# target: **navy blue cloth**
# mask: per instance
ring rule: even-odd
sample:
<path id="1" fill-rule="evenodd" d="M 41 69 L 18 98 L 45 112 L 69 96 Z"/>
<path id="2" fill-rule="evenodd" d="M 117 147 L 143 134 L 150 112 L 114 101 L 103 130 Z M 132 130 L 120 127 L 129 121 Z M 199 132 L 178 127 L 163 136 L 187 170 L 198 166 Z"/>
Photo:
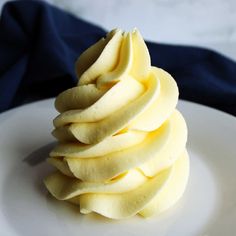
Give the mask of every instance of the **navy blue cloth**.
<path id="1" fill-rule="evenodd" d="M 3 9 L 0 21 L 0 111 L 4 111 L 8 109 L 25 103 L 55 96 L 62 91 L 75 85 L 76 81 L 74 69 L 74 63 L 76 59 L 85 49 L 105 35 L 106 32 L 100 28 L 75 17 L 65 12 L 40 1 L 15 1 L 6 3 Z M 232 114 L 236 116 L 236 63 L 229 59 L 213 51 L 194 47 L 176 46 L 146 42 L 148 46 L 152 60 L 152 65 L 161 67 L 171 73 L 178 83 L 181 98 L 214 107 Z"/>

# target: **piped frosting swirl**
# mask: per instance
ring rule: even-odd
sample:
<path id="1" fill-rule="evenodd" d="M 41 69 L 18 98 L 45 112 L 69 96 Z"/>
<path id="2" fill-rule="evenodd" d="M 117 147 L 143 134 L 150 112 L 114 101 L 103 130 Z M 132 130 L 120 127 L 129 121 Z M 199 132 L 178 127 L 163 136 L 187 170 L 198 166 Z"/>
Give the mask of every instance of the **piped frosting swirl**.
<path id="1" fill-rule="evenodd" d="M 187 128 L 183 117 L 176 109 L 178 98 L 178 88 L 173 78 L 166 72 L 159 68 L 151 66 L 149 53 L 144 41 L 138 30 L 127 33 L 116 29 L 107 34 L 106 38 L 103 38 L 84 52 L 78 59 L 75 66 L 78 79 L 78 85 L 59 94 L 54 104 L 60 114 L 54 119 L 54 128 L 53 135 L 60 141 L 50 154 L 49 162 L 59 170 L 45 179 L 46 186 L 52 195 L 60 200 L 66 200 L 79 205 L 82 213 L 96 212 L 109 218 L 118 219 L 129 217 L 138 213 L 146 217 L 165 210 L 175 203 L 181 197 L 186 185 L 189 171 L 188 156 L 185 147 L 187 139 Z"/>

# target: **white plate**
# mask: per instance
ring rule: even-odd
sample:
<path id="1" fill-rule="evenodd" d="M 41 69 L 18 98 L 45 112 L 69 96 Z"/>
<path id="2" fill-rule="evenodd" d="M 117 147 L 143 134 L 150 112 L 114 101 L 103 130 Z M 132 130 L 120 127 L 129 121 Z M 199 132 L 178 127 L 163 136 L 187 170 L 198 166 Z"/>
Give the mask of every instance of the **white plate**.
<path id="1" fill-rule="evenodd" d="M 52 104 L 54 100 L 50 99 L 17 108 L 0 115 L 0 221 L 0 236 L 50 236 L 55 235 L 59 236 L 72 235 L 121 235 L 196 236 L 218 236 L 235 235 L 236 227 L 236 118 L 216 110 L 189 102 L 179 101 L 179 108 L 186 119 L 189 131 L 188 145 L 191 161 L 191 172 L 187 189 L 183 197 L 173 208 L 159 216 L 148 219 L 144 219 L 137 216 L 127 220 L 117 221 L 110 220 L 94 215 L 82 216 L 76 207 L 69 204 L 52 199 L 47 193 L 42 183 L 42 179 L 51 169 L 44 161 L 55 140 L 49 135 L 52 128 L 52 120 L 56 114 Z"/>

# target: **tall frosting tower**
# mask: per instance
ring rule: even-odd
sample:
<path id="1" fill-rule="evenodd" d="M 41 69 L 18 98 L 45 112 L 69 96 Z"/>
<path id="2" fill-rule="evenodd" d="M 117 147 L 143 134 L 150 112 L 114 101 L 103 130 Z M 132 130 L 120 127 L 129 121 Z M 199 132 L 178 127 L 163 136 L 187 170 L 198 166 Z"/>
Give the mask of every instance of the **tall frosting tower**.
<path id="1" fill-rule="evenodd" d="M 60 114 L 54 119 L 54 128 L 53 134 L 58 140 L 58 145 L 51 151 L 49 161 L 57 170 L 45 179 L 45 184 L 50 193 L 57 199 L 71 202 L 78 205 L 81 213 L 95 212 L 109 218 L 118 219 L 126 218 L 138 214 L 147 217 L 164 211 L 176 203 L 185 190 L 189 174 L 189 161 L 186 149 L 187 131 L 185 120 L 176 108 L 178 97 L 178 88 L 174 79 L 165 71 L 159 68 L 151 66 L 149 52 L 141 35 L 136 29 L 131 32 L 126 32 L 116 29 L 89 48 L 79 57 L 75 65 L 78 82 L 77 86 L 67 90 L 58 95 L 54 104 Z"/>

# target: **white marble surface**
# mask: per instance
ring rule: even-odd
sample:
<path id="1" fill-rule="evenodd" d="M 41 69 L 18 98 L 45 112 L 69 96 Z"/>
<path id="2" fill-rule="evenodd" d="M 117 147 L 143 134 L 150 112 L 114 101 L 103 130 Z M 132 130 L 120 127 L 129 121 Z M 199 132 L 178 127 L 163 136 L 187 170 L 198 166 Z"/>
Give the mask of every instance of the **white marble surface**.
<path id="1" fill-rule="evenodd" d="M 134 27 L 138 27 L 145 39 L 157 42 L 162 42 L 166 43 L 196 45 L 212 48 L 236 60 L 236 0 L 145 0 L 58 0 L 45 0 L 66 10 L 82 18 L 99 25 L 108 30 L 117 27 L 122 28 L 126 30 L 130 30 Z M 0 7 L 4 1 L 6 0 L 0 0 Z"/>

